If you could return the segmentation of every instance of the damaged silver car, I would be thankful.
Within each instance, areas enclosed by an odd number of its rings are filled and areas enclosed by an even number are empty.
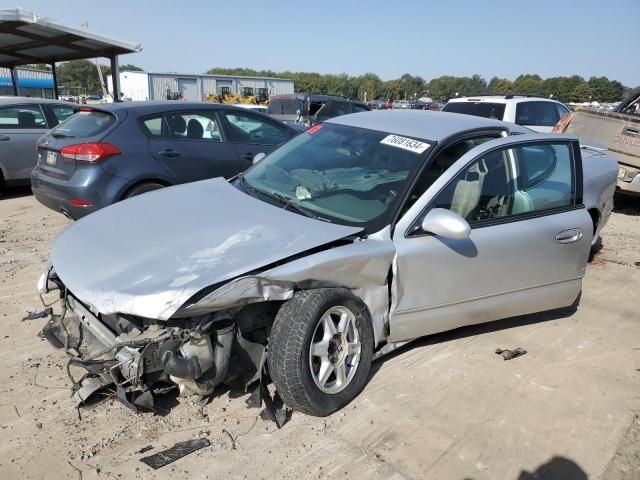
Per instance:
[[[282,146],[230,183],[218,178],[152,192],[107,207],[73,224],[58,237],[38,287],[42,294],[58,289],[63,310],[51,318],[41,334],[71,355],[70,365],[84,367],[86,375],[74,380],[77,401],[83,401],[100,388],[114,388],[120,400],[132,408],[149,403],[154,394],[176,384],[182,395],[210,395],[218,384],[236,384],[246,389],[260,383],[263,399],[270,394],[265,384],[271,379],[286,406],[311,415],[326,416],[350,402],[366,386],[374,353],[418,337],[466,325],[573,305],[578,299],[591,245],[599,235],[611,210],[618,164],[604,153],[581,148],[576,138],[533,134],[523,127],[483,118],[437,112],[389,111],[342,116],[313,127]]]

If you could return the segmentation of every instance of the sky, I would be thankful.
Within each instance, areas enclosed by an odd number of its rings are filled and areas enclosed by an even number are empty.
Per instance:
[[[92,32],[143,45],[143,52],[121,57],[120,64],[131,63],[153,72],[202,73],[213,67],[242,67],[280,71],[307,71],[356,75],[372,72],[387,81],[407,73],[419,75],[427,80],[443,75],[468,76],[477,73],[489,80],[492,76],[513,79],[521,73],[536,73],[544,78],[564,75],[605,76],[631,87],[640,86],[640,0],[383,0],[352,1],[348,0],[295,1],[291,0],[208,0],[171,1],[167,0],[21,0],[19,6],[71,26],[87,24]]]

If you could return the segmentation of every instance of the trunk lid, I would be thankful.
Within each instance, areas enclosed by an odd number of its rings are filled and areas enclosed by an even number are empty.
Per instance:
[[[65,180],[72,177],[77,167],[77,162],[73,159],[66,158],[60,153],[63,148],[73,145],[98,142],[114,127],[118,120],[114,113],[102,110],[92,109],[88,109],[77,112],[39,139],[36,146],[38,157],[38,168],[43,175]]]

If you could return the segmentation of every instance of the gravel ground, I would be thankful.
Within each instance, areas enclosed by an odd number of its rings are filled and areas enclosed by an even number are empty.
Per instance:
[[[640,385],[640,324],[636,296],[640,290],[640,202],[628,202],[617,209],[604,233],[604,246],[586,272],[581,307],[569,318],[547,313],[461,329],[418,341],[375,364],[371,381],[362,394],[344,410],[324,419],[295,414],[281,431],[244,404],[245,398],[222,389],[205,408],[188,399],[164,398],[161,412],[135,415],[109,397],[78,412],[71,401],[64,355],[36,337],[43,320],[20,321],[27,311],[42,309],[34,286],[54,238],[70,221],[38,204],[27,190],[12,190],[0,200],[0,320],[4,326],[0,339],[0,478],[60,479],[149,478],[152,471],[138,459],[187,439],[207,437],[211,445],[153,473],[156,479],[250,478],[469,479],[640,479]],[[493,353],[496,348],[525,348],[529,354],[506,363]],[[137,453],[146,446],[153,446],[147,454]]]

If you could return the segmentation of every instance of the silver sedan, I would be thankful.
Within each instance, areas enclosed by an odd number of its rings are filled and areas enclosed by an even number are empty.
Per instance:
[[[285,405],[311,415],[328,415],[350,402],[366,385],[374,353],[416,338],[458,327],[577,304],[591,246],[599,236],[611,210],[618,164],[602,152],[583,149],[575,138],[558,135],[539,135],[513,124],[465,115],[423,111],[386,111],[342,116],[311,128],[267,156],[230,183],[222,179],[207,180],[141,195],[91,214],[62,233],[53,246],[51,261],[38,283],[42,294],[58,289],[67,317],[54,316],[42,333],[55,345],[77,353],[71,361],[88,369],[75,391],[80,403],[98,389],[115,384],[119,399],[134,409],[139,393],[152,394],[158,381],[172,382],[183,395],[210,395],[218,384],[233,380],[268,396],[267,381],[272,380]]]

